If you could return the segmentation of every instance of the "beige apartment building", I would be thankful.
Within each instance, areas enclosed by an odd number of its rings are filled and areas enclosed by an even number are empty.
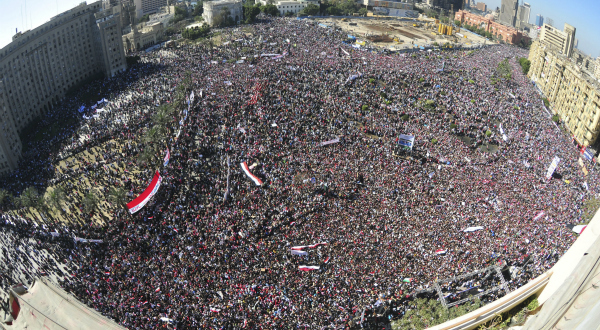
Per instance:
[[[41,115],[50,109],[62,99],[67,91],[86,79],[99,73],[111,76],[126,69],[126,63],[121,36],[121,27],[119,13],[112,8],[104,6],[100,0],[89,4],[83,2],[77,6],[52,18],[46,23],[33,29],[18,33],[13,37],[13,41],[0,50],[0,125],[2,129],[0,136],[0,175],[16,168],[22,149],[18,133],[36,117]]]
[[[578,143],[583,146],[588,146],[594,144],[600,132],[600,83],[592,73],[579,66],[571,59],[557,51],[552,45],[538,41],[536,41],[531,45],[529,58],[531,65],[528,75],[536,84],[548,99],[552,106],[552,111],[557,114],[569,129]]]

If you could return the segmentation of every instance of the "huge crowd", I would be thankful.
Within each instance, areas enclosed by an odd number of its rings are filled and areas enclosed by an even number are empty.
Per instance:
[[[156,169],[134,161],[146,146],[141,139],[157,106],[171,102],[177,86],[191,73],[194,96],[187,119],[178,111],[167,143],[171,156],[169,164],[158,169],[164,180],[149,204],[131,217],[114,204],[112,217],[103,224],[49,224],[43,229],[56,235],[39,234],[41,228],[24,229],[7,223],[5,229],[23,237],[35,237],[39,244],[60,246],[51,250],[70,272],[60,284],[85,303],[130,329],[156,329],[161,327],[227,329],[347,328],[403,316],[415,295],[437,281],[491,266],[520,268],[507,281],[507,290],[513,290],[550,268],[577,238],[565,225],[579,222],[584,201],[595,196],[598,189],[595,170],[585,178],[578,163],[579,150],[551,120],[534,85],[523,74],[516,58],[527,57],[527,51],[503,44],[471,51],[443,51],[391,54],[349,47],[344,32],[316,25],[312,21],[278,18],[265,23],[222,30],[222,45],[202,44],[140,54],[143,60],[125,73],[84,87],[108,99],[102,110],[87,110],[85,119],[51,140],[34,144],[17,177],[2,180],[3,187],[14,191],[30,185],[64,184],[74,190],[81,177],[106,191],[112,185],[127,187],[132,198],[143,192]],[[75,94],[49,116],[77,115],[80,102]],[[513,70],[511,79],[498,78],[495,67],[507,58]],[[566,180],[546,178],[546,171],[554,156],[561,158],[557,172]],[[416,136],[412,152],[397,143],[399,134]],[[259,186],[240,169],[243,161],[263,184]],[[67,237],[102,239],[103,243],[75,243]],[[58,165],[69,154],[78,166]],[[78,152],[93,150],[95,156],[77,156]],[[338,138],[339,142],[320,144]]]

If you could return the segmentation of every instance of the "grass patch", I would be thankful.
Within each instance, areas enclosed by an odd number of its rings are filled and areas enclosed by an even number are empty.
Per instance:
[[[600,207],[600,199],[594,198],[593,198],[584,202],[583,211],[581,218],[581,219],[586,225],[591,220],[597,211]]]
[[[434,137],[431,141],[431,143],[435,145],[436,143],[437,145],[438,140],[435,138]]]
[[[472,84],[476,83],[475,82],[474,80],[470,79],[467,81]]]
[[[407,121],[410,119],[410,115],[406,114],[405,113],[402,117],[401,115],[401,120],[406,122]]]
[[[554,115],[553,114],[552,119],[555,123],[557,123],[561,120],[560,119],[558,115]]]
[[[453,123],[450,125],[450,129],[453,129],[457,127],[457,125]]]
[[[369,109],[368,105],[362,105],[361,109],[364,111],[367,111]]]

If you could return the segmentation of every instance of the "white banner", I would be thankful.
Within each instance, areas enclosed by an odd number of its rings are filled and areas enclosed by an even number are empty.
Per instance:
[[[339,138],[336,138],[331,140],[325,141],[320,143],[319,146],[323,146],[336,143],[339,143]]]
[[[548,169],[546,176],[547,179],[550,179],[552,176],[560,161],[560,158],[555,156],[553,160]]]

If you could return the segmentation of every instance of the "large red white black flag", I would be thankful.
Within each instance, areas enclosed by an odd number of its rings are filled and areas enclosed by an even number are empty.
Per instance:
[[[154,177],[150,184],[145,191],[132,201],[127,204],[127,207],[130,213],[133,214],[141,209],[154,195],[157,191],[161,183],[162,179],[157,169],[155,173]]]

